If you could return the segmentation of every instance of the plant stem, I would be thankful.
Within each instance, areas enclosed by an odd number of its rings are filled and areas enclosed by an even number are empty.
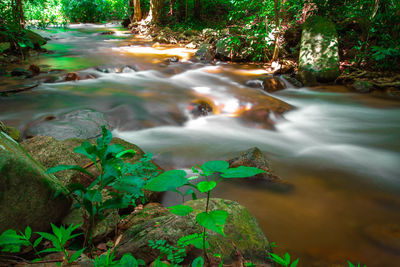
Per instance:
[[[211,266],[211,262],[208,256],[206,249],[206,229],[204,226],[203,235],[203,250],[204,258],[205,258],[208,265],[209,266]],[[206,209],[206,213],[208,213],[209,206],[209,202],[211,194],[211,191],[208,191],[207,194]]]

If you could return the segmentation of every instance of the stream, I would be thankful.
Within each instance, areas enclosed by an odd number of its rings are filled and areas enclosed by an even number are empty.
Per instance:
[[[116,25],[73,24],[68,30],[52,29],[37,32],[52,39],[44,48],[54,52],[34,57],[30,60],[41,66],[96,75],[96,79],[65,82],[43,83],[33,90],[0,98],[0,121],[23,130],[33,120],[50,115],[55,116],[75,110],[90,108],[104,113],[113,127],[113,135],[139,145],[144,151],[153,153],[155,161],[165,169],[181,168],[186,169],[209,160],[227,160],[256,145],[268,158],[275,174],[293,186],[291,190],[245,181],[224,182],[217,187],[214,196],[235,200],[249,209],[257,218],[268,239],[278,245],[275,251],[279,254],[289,252],[293,258],[301,257],[299,266],[343,266],[348,260],[365,264],[369,267],[400,267],[400,101],[352,93],[339,86],[297,89],[287,83],[288,88],[270,95],[294,106],[293,110],[281,116],[270,116],[276,130],[266,129],[260,125],[244,121],[236,111],[254,105],[253,100],[270,94],[244,85],[246,81],[265,76],[265,72],[255,64],[205,63],[191,60],[195,51],[175,46],[153,47],[151,42],[142,38],[134,37]],[[198,99],[207,99],[215,104],[216,114],[196,118],[189,113],[188,104]],[[130,70],[119,73],[97,71],[96,66],[126,66],[131,66]],[[168,192],[162,201],[167,205],[179,204],[180,198]],[[179,62],[167,62],[173,56],[179,56]],[[106,31],[115,31],[112,35],[99,34]]]

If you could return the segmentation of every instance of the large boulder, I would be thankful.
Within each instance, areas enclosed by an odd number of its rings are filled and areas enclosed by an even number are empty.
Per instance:
[[[180,238],[187,235],[193,234],[199,232],[193,223],[196,215],[205,210],[206,199],[195,200],[189,201],[183,204],[193,207],[194,211],[187,217],[181,217],[170,213],[167,209],[160,206],[153,206],[146,208],[140,213],[133,214],[131,218],[127,218],[130,227],[124,234],[116,251],[117,258],[126,253],[132,253],[135,257],[143,259],[147,263],[151,263],[157,257],[159,252],[150,248],[148,241],[166,240],[168,244],[175,246]],[[217,253],[221,254],[224,264],[234,264],[241,260],[237,256],[240,255],[246,260],[250,261],[258,266],[272,266],[267,257],[267,252],[271,251],[270,244],[268,240],[263,233],[255,217],[244,207],[235,202],[228,200],[214,198],[210,200],[210,210],[214,210],[218,209],[227,211],[229,215],[224,230],[226,237],[208,230],[208,240],[210,245],[209,257]],[[202,251],[189,245],[186,249],[187,256],[186,259],[182,264],[187,265],[195,258],[202,255]]]
[[[63,140],[71,138],[92,139],[101,136],[101,126],[106,125],[109,129],[107,118],[103,113],[90,109],[83,109],[70,112],[62,115],[57,118],[53,117],[49,117],[49,119],[39,121],[31,124],[32,126],[27,129],[25,133],[25,137],[42,136],[51,136],[59,140]]]
[[[317,16],[314,16],[307,19],[303,26],[299,59],[299,72],[309,72],[314,76],[318,82],[333,82],[339,75],[339,64],[338,43],[337,34],[335,26],[332,22],[325,18]],[[306,86],[308,84],[302,81]]]
[[[204,43],[200,45],[195,55],[199,60],[207,61],[211,61],[213,60],[215,56],[215,52],[213,51],[212,46],[211,44]]]
[[[28,225],[35,231],[47,231],[50,226],[50,222],[57,223],[68,213],[71,203],[69,199],[61,194],[54,198],[55,192],[62,188],[60,183],[54,176],[45,174],[46,169],[27,154],[20,145],[4,133],[0,131],[0,233],[8,229],[22,230]]]

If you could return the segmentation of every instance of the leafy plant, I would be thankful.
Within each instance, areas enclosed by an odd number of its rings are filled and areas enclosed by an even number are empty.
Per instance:
[[[94,266],[95,267],[125,267],[123,266],[137,267],[140,265],[146,265],[144,261],[140,259],[137,259],[130,254],[131,253],[124,254],[120,260],[115,260],[115,251],[111,252],[111,249],[109,249],[106,254],[101,255],[93,260]]]
[[[35,249],[40,242],[40,240],[37,242],[31,243],[31,240],[30,242],[32,232],[30,227],[28,226],[27,226],[24,232],[18,232],[18,233],[14,230],[11,229],[7,230],[0,235],[0,243],[1,251],[4,252],[12,252],[10,253],[20,252],[22,246],[26,247],[30,246]]]
[[[352,264],[350,261],[347,261],[349,265],[349,267],[361,267],[360,263],[357,263],[357,265]],[[368,267],[365,265],[363,265],[363,267]]]
[[[81,226],[72,224],[66,228],[63,226],[58,227],[51,223],[52,231],[53,229],[53,234],[42,232],[37,232],[41,237],[34,242],[40,243],[42,239],[46,239],[52,242],[53,248],[48,248],[43,250],[37,253],[61,252],[64,253],[64,259],[65,263],[71,263],[75,261],[83,252],[87,248],[83,248],[71,255],[68,251],[66,246],[69,241],[82,234],[81,233],[73,234],[74,230],[75,230]]]
[[[216,186],[223,179],[239,178],[250,177],[264,172],[266,172],[257,168],[241,166],[236,168],[229,168],[229,164],[225,161],[210,161],[205,163],[201,166],[197,165],[191,170],[198,175],[186,178],[187,174],[184,170],[174,170],[168,171],[156,177],[145,186],[145,189],[156,191],[164,191],[175,190],[182,186],[189,186],[199,191],[199,192],[207,195],[206,205],[204,211],[197,214],[195,218],[197,224],[203,227],[201,238],[202,238],[202,245],[200,246],[203,250],[204,256],[209,264],[210,262],[207,253],[208,244],[207,239],[206,230],[211,230],[225,236],[223,229],[228,216],[228,212],[221,210],[209,210],[209,203],[212,191]],[[169,208],[171,212],[179,216],[187,216],[193,212],[193,208],[185,205],[178,205]],[[199,178],[204,177],[206,181],[202,181],[195,185],[191,181]],[[198,246],[199,244],[199,236],[196,237],[194,243]]]
[[[136,205],[136,201],[144,198],[143,188],[158,172],[155,165],[151,163],[151,155],[146,155],[138,162],[134,164],[124,162],[124,159],[134,156],[136,152],[131,149],[126,150],[125,146],[118,144],[109,145],[112,139],[112,133],[103,126],[102,129],[102,136],[97,139],[97,143],[93,145],[88,142],[84,142],[73,150],[89,158],[100,174],[97,177],[90,185],[86,187],[79,183],[71,184],[64,189],[66,193],[72,195],[76,201],[75,208],[84,208],[88,215],[84,217],[86,230],[85,239],[85,245],[88,244],[91,248],[93,228],[98,221],[104,219],[106,212],[112,209],[116,209],[125,208],[131,205]],[[48,168],[47,173],[54,173],[65,170],[75,170],[94,177],[94,175],[82,167],[75,165],[59,165],[49,169]]]
[[[182,262],[186,256],[185,250],[185,246],[181,245],[183,244],[178,242],[178,243],[176,247],[168,244],[167,245],[166,240],[159,240],[155,241],[149,240],[149,245],[151,248],[159,250],[161,255],[159,256],[160,260],[164,255],[172,264],[178,264]]]
[[[299,258],[291,262],[291,258],[289,253],[284,253],[286,254],[282,257],[279,256],[279,255],[269,252],[269,256],[268,258],[277,263],[283,266],[288,267],[296,267],[299,261]]]

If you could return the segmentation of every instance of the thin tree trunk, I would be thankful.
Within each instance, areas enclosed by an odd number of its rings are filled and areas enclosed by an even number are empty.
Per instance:
[[[201,15],[201,13],[202,5],[201,0],[195,0],[194,3],[194,16],[196,19],[200,19]]]
[[[280,21],[278,8],[279,2],[279,0],[274,0],[274,4],[275,20],[276,28],[275,43],[274,52],[271,61],[275,61],[277,60],[279,55],[279,51],[280,47],[279,47],[280,29],[280,24],[279,19]]]
[[[147,20],[151,21],[153,23],[159,23],[160,21],[163,4],[163,0],[150,0],[150,11]]]
[[[172,16],[173,16],[173,9],[175,2],[175,0],[170,0],[169,15]]]

